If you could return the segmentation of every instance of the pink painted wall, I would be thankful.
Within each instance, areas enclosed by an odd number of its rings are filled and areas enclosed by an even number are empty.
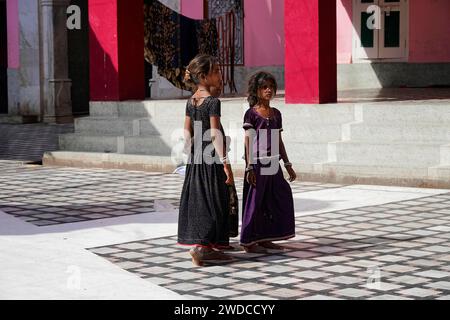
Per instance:
[[[285,0],[286,12],[285,19],[286,41],[285,68],[285,98],[287,103],[333,103],[337,101],[336,38],[336,6],[329,7],[329,2],[318,0]]]
[[[352,0],[337,0],[337,62],[345,64],[351,63],[352,59],[352,35],[353,27],[352,16],[353,12],[352,7]]]
[[[284,48],[285,44],[284,31],[284,0],[244,0],[245,20],[245,31],[244,36],[245,46],[245,65],[250,67],[261,66],[269,66],[284,65]]]
[[[245,65],[251,67],[284,65],[284,0],[244,0],[245,20],[244,24],[245,53]],[[180,4],[182,14],[195,19],[202,19],[203,11],[203,0],[181,0]]]
[[[450,62],[450,0],[409,0],[409,62]],[[351,63],[352,55],[352,34],[353,30],[352,17],[352,0],[337,0],[337,12],[338,28],[337,33],[338,47],[338,63]]]
[[[410,45],[409,62],[450,62],[450,0],[410,0]]]
[[[193,19],[203,19],[203,0],[180,0],[180,10],[183,15]]]
[[[90,58],[90,99],[94,101],[98,101],[119,100],[119,87],[118,70],[119,66],[117,44],[118,32],[117,7],[115,3],[106,2],[101,0],[89,0],[89,18],[90,32],[89,36]]]
[[[95,101],[115,101],[133,99],[140,100],[145,98],[144,82],[144,62],[142,55],[144,48],[144,31],[143,27],[144,17],[141,1],[131,1],[127,2],[119,0],[89,0],[89,19],[90,31],[89,35],[90,57],[90,100]]]
[[[18,69],[20,67],[19,34],[19,21],[18,4],[18,0],[7,0],[7,35],[8,57],[8,68]]]

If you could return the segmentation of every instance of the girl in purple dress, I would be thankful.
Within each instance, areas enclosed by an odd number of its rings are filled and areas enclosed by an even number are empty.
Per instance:
[[[284,177],[279,162],[281,158],[289,175],[289,182],[296,180],[296,174],[289,161],[281,135],[282,127],[282,116],[279,110],[270,106],[270,102],[277,90],[277,84],[275,78],[267,72],[258,72],[249,79],[248,100],[250,107],[244,116],[245,144],[246,172],[244,182],[242,227],[240,243],[247,252],[266,252],[266,249],[283,249],[283,247],[275,244],[271,241],[290,239],[295,236],[294,207],[291,187]]]

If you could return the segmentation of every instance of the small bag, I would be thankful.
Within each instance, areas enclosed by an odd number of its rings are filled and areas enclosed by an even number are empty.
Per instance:
[[[228,185],[229,195],[229,236],[232,237],[237,237],[239,232],[238,233],[239,223],[239,203],[236,189],[235,185]]]

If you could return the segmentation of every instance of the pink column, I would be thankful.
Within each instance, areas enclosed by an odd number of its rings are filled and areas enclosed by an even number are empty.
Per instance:
[[[90,100],[95,101],[115,101],[133,99],[141,100],[145,98],[144,77],[144,33],[143,10],[143,0],[130,0],[126,1],[116,0],[89,0],[89,18],[90,32],[89,36],[90,52]]]
[[[337,101],[337,60],[336,37],[336,0],[285,0],[285,41],[286,45],[285,60],[285,75],[286,103],[332,103]]]
[[[18,0],[7,0],[6,4],[7,8],[7,37],[8,59],[8,68],[18,69],[20,67],[19,44],[19,19],[18,4]]]

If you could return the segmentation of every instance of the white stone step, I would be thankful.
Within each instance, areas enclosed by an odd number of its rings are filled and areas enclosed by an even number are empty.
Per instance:
[[[111,153],[118,152],[120,147],[121,143],[120,137],[113,135],[84,135],[73,133],[75,134],[65,134],[59,136],[59,142],[60,150],[71,151],[76,151],[97,152],[104,153],[102,152]]]
[[[450,144],[445,144],[447,145],[442,145],[440,149],[440,165],[450,165]]]
[[[136,101],[108,102],[90,102],[90,115],[97,117],[123,117],[138,118],[147,117],[161,119],[184,118],[186,106],[186,99],[181,99],[177,100],[158,100]],[[224,116],[227,115],[237,116],[238,119],[242,119],[243,112],[245,112],[244,101],[230,101],[222,103],[222,112]]]
[[[89,112],[90,116],[95,117],[117,117],[119,116],[118,107],[118,102],[112,102],[114,101],[108,102],[95,102],[91,101],[89,104]]]
[[[328,163],[316,164],[314,167],[316,172],[328,175],[336,176],[363,177],[397,178],[402,179],[428,179],[428,167],[417,167],[413,166],[409,167],[387,165],[362,165],[358,163],[344,163],[330,162]]]
[[[138,118],[147,117],[159,119],[184,119],[186,100],[181,99],[177,100],[159,100],[137,101],[107,102],[90,102],[90,115],[96,117],[123,117]],[[339,124],[354,121],[354,107],[352,104],[330,105],[286,105],[281,102],[274,102],[273,106],[279,109],[282,113],[284,122],[287,123],[294,118],[296,122],[306,124],[310,123]],[[242,122],[243,116],[248,108],[245,99],[232,100],[226,99],[222,99],[222,118],[226,120],[230,120]]]
[[[450,126],[440,126],[427,124],[423,125],[401,124],[397,123],[373,124],[362,122],[364,123],[356,123],[345,125],[343,126],[342,137],[343,141],[355,141],[378,142],[403,142],[432,143],[442,143],[440,144],[450,143]]]
[[[124,137],[124,148],[123,153],[128,154],[144,155],[171,156],[172,152],[172,145],[176,144],[169,141],[165,140],[160,137],[152,135],[154,136],[146,136]]]
[[[84,117],[75,119],[74,122],[75,133],[86,135],[90,134],[95,135],[125,135],[129,136],[134,134],[134,123],[133,119],[125,118],[101,117]]]
[[[179,119],[163,121],[155,121],[148,117],[144,118],[138,118],[120,117],[116,118],[110,117],[91,117],[75,118],[75,132],[84,135],[110,135],[127,136],[150,135],[156,135],[160,136],[164,135],[170,137],[174,132],[182,130],[184,123]]]
[[[179,135],[183,136],[184,124],[183,119],[179,119],[155,120],[149,117],[143,118],[115,117],[99,117],[89,116],[75,119],[75,133],[82,135],[107,135],[130,136],[139,136],[158,135],[168,139],[174,135]],[[283,138],[286,143],[297,142],[304,142],[311,143],[313,142],[322,143],[339,140],[342,135],[342,128],[340,124],[327,124],[321,125],[308,123],[300,126],[287,126],[283,133]],[[238,137],[239,143],[243,141],[244,131],[242,128],[242,121],[232,120],[225,118],[222,121],[226,134]]]
[[[350,142],[339,142],[329,143],[328,147],[329,157],[329,161],[345,164],[347,163],[365,165],[381,166],[418,167],[422,167],[426,168],[430,166],[440,165],[440,144],[428,143],[410,143],[406,142],[394,143],[369,143],[348,141]]]
[[[130,117],[150,117],[154,115],[154,110],[155,106],[153,102],[149,101],[127,101],[123,102],[109,101],[107,102],[90,102],[90,115],[96,117],[117,117],[121,116]]]
[[[46,152],[43,157],[43,164],[47,166],[58,166],[81,167],[93,168],[114,169],[139,170],[140,171],[159,172],[172,173],[179,163],[173,162],[170,157],[158,156],[135,155],[111,153],[83,152],[64,151],[56,151],[52,152]]]
[[[326,143],[330,141],[337,141],[341,139],[342,135],[342,125],[338,124],[320,124],[309,123],[305,124],[303,123],[298,126],[292,126],[287,123],[282,134],[283,138],[286,143],[297,142],[320,143]]]
[[[154,135],[150,136],[131,136],[99,135],[68,134],[60,136],[60,149],[67,151],[76,151],[108,153],[123,153],[141,155],[170,156],[172,149],[170,142],[159,136]]]
[[[428,169],[429,175],[432,179],[433,179],[441,181],[447,181],[450,185],[450,165],[443,165],[439,166],[431,167]]]
[[[303,125],[320,125],[318,126],[336,124],[342,124],[355,121],[355,108],[353,104],[345,104],[333,105],[329,104],[315,105],[284,105],[275,106],[281,111],[283,119],[283,125],[285,129],[290,126],[298,128],[300,130]]]
[[[384,104],[380,103],[359,105],[355,105],[355,111],[356,117],[368,124],[375,123],[381,124],[392,123],[396,123],[399,125],[410,124],[420,126],[424,124],[433,124],[439,126],[450,126],[450,108],[448,102],[436,103],[431,103],[425,106],[423,104],[407,102],[395,102],[397,103]]]
[[[298,163],[313,164],[319,162],[323,162],[328,160],[327,149],[328,151],[328,143],[319,143],[297,142],[291,142],[285,146],[290,162],[294,163]]]

